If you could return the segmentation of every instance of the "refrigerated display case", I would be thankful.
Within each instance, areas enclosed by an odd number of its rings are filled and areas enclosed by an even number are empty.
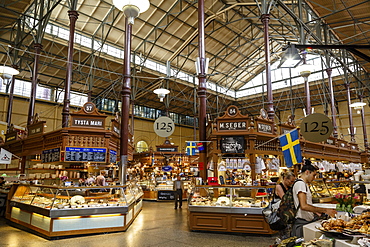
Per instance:
[[[26,185],[19,185],[10,202],[10,213],[9,220],[14,223],[20,225],[37,232],[46,237],[53,237],[104,232],[125,231],[133,221],[141,210],[142,206],[142,194],[136,184],[130,184],[123,186],[116,185],[112,186],[69,187],[63,187],[39,185]]]
[[[231,185],[227,186],[207,186],[195,185],[191,191],[188,202],[189,218],[188,217],[190,230],[213,231],[270,234],[274,233],[264,219],[262,213],[263,208],[269,204],[269,195],[267,192],[268,189],[273,188],[273,186],[235,186]]]

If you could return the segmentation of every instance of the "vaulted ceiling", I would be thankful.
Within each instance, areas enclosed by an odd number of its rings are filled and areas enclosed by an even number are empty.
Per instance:
[[[210,84],[207,96],[207,112],[216,116],[232,103],[238,105],[243,113],[254,115],[266,104],[267,99],[264,93],[236,98],[235,93],[245,88],[252,87],[250,81],[265,70],[264,28],[261,19],[262,14],[269,14],[269,28],[271,63],[278,61],[282,57],[284,47],[289,43],[319,45],[369,45],[370,5],[369,0],[292,0],[288,1],[276,0],[257,1],[249,0],[205,0],[205,35],[206,57],[210,59],[207,80]],[[111,0],[0,0],[0,63],[10,65],[15,64],[19,66],[21,72],[18,78],[30,80],[34,59],[34,43],[41,43],[43,48],[41,53],[39,83],[46,86],[62,88],[66,77],[66,65],[68,50],[68,37],[61,30],[69,30],[68,11],[75,8],[79,15],[76,25],[76,32],[81,40],[88,36],[87,42],[75,43],[72,90],[83,93],[90,93],[95,103],[104,98],[120,100],[122,81],[123,62],[121,58],[112,55],[107,49],[120,53],[124,49],[125,21],[123,13],[114,7]],[[169,111],[192,116],[197,115],[196,73],[195,62],[198,56],[198,2],[193,0],[150,0],[150,8],[136,19],[132,29],[132,54],[137,58],[132,65],[132,98],[136,104],[161,109],[168,107]],[[370,54],[370,49],[334,49],[326,50],[318,49],[309,52],[323,56],[323,61],[328,67],[339,66],[346,67],[345,76],[334,78],[335,101],[347,101],[345,85],[346,81],[354,91],[352,97],[357,97],[356,92],[368,96],[370,63],[367,59]],[[274,92],[274,106],[277,112],[304,107],[304,86],[296,86],[279,90],[273,86]],[[311,100],[313,105],[323,105],[329,102],[329,88],[325,81],[311,82]],[[152,91],[161,86],[166,87],[172,91],[163,105]],[[157,68],[147,66],[147,61],[152,61],[162,65],[160,73]],[[346,66],[348,61],[354,58],[358,63],[353,66]],[[162,67],[173,70],[170,74]]]

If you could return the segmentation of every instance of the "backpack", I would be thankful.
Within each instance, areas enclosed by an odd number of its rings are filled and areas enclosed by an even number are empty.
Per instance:
[[[282,221],[278,215],[278,211],[279,207],[281,201],[279,200],[277,201],[276,202],[274,198],[267,207],[262,210],[263,215],[265,220],[269,225],[272,230],[280,231],[286,228],[286,226],[283,221]]]
[[[300,181],[304,181],[299,179],[300,180],[296,180],[291,188],[289,188],[282,198],[281,201],[278,211],[278,215],[282,222],[282,223],[286,225],[294,223],[295,217],[298,210],[300,206],[299,203],[297,209],[294,204],[293,188],[296,182]]]

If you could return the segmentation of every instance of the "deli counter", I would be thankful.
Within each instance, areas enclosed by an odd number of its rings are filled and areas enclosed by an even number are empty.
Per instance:
[[[116,185],[112,186],[69,187],[63,187],[39,185],[24,185],[19,185],[10,201],[10,214],[8,218],[13,224],[23,226],[44,236],[50,238],[61,236],[108,232],[125,231],[130,225],[141,210],[143,191],[134,184],[130,184],[123,186]]]
[[[139,183],[143,190],[144,195],[143,199],[145,200],[158,201],[170,201],[175,199],[175,193],[173,190],[173,185],[174,181],[170,180],[161,180],[157,181],[153,180],[142,180],[138,182]],[[187,180],[182,180],[184,187],[183,200],[187,200],[188,195],[187,192],[190,189],[191,185],[191,181]]]
[[[247,233],[270,234],[274,233],[264,219],[262,211],[269,203],[269,196],[268,189],[271,189],[275,186],[238,186],[232,185],[206,186],[198,185],[193,187],[189,197],[188,206],[189,213],[188,218],[190,230],[209,231],[236,232]]]

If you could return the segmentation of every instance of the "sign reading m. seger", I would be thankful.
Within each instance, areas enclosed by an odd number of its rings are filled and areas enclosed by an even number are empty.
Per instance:
[[[218,129],[221,130],[247,130],[247,122],[245,121],[235,121],[231,122],[231,121],[229,122],[218,122]]]

